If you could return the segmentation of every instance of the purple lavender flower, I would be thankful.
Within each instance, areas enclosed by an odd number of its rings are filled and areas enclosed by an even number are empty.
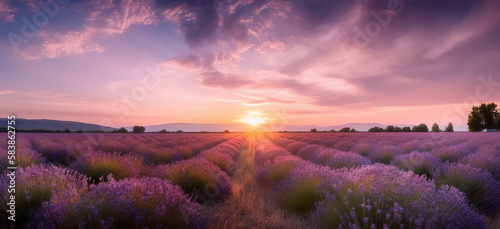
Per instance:
[[[417,151],[410,152],[412,153],[397,156],[392,160],[391,164],[394,165],[400,169],[414,172],[415,174],[428,176],[428,178],[432,178],[433,170],[438,169],[441,163],[439,159],[429,152],[425,152],[421,153]]]
[[[23,168],[16,169],[15,203],[16,201],[16,220],[17,226],[21,226],[26,221],[33,211],[40,207],[44,202],[49,200],[54,193],[62,192],[63,190],[70,189],[76,192],[81,192],[87,189],[87,181],[86,177],[72,170],[64,168],[60,168],[55,166],[39,165],[34,165],[23,169]],[[5,203],[9,202],[10,195],[14,193],[8,193],[10,178],[5,173],[0,176],[0,189],[1,187],[0,197]],[[6,219],[7,219],[7,204],[2,204],[0,208],[1,212],[0,215]]]
[[[202,228],[206,227],[206,221],[201,217],[199,204],[192,202],[191,197],[186,194],[177,186],[172,185],[169,181],[153,178],[136,178],[132,179],[125,179],[119,182],[113,181],[90,186],[90,192],[77,195],[70,192],[65,195],[56,195],[39,210],[34,215],[29,226],[39,228]]]
[[[396,228],[486,228],[481,216],[476,213],[468,206],[463,194],[454,188],[443,186],[437,189],[433,181],[428,181],[425,177],[417,176],[411,173],[399,170],[395,167],[379,164],[375,164],[348,171],[341,187],[335,191],[325,189],[328,193],[323,196],[327,198],[319,203],[315,215],[321,223],[321,227],[330,228],[334,227],[359,228],[369,227],[373,225],[377,228],[387,227]],[[371,205],[368,211],[367,205]]]
[[[447,185],[452,186],[464,193],[468,202],[476,207],[480,213],[488,215],[494,215],[500,211],[500,182],[494,179],[489,172],[467,165],[455,163],[451,164],[447,164],[440,175],[435,178],[438,185]]]
[[[500,157],[495,157],[491,155],[482,153],[474,153],[462,158],[461,163],[470,165],[474,167],[486,170],[491,173],[494,178],[498,180],[500,180]]]
[[[195,195],[198,202],[202,203],[222,200],[228,197],[231,193],[232,183],[228,175],[218,167],[205,159],[199,158],[191,158],[193,159],[184,160],[173,164],[157,166],[152,172],[152,177],[157,177],[171,181],[172,184],[180,186],[185,192]]]
[[[334,154],[326,161],[325,165],[329,167],[338,169],[341,168],[347,168],[358,167],[363,165],[367,165],[372,163],[369,159],[362,156],[358,154],[350,152],[343,152],[341,151]]]
[[[76,161],[71,164],[71,168],[72,168],[90,177],[94,183],[99,183],[101,176],[105,182],[108,174],[113,174],[113,177],[117,179],[130,178],[139,176],[140,171],[142,167],[142,158],[132,155],[122,155],[118,153],[91,152],[79,157]]]

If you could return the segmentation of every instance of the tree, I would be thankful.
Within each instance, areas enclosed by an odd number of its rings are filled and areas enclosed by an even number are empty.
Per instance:
[[[133,129],[133,133],[144,133],[145,131],[145,127],[143,126],[134,126]]]
[[[412,131],[410,127],[406,126],[407,127],[404,127],[400,130],[403,132],[411,132]]]
[[[330,131],[331,132],[338,132],[336,130],[332,128]]]
[[[394,132],[402,132],[402,128],[397,126],[396,126],[394,130]]]
[[[119,128],[121,129],[114,130],[111,132],[116,133],[128,133],[128,130],[123,127]]]
[[[473,106],[471,112],[468,116],[468,123],[469,131],[474,132],[478,131],[482,131],[485,129],[489,131],[496,130],[500,130],[500,114],[495,103],[486,104],[482,102],[480,106]]]
[[[445,128],[445,132],[454,132],[453,125],[451,122],[447,124],[449,125]]]
[[[414,132],[427,132],[429,131],[427,125],[425,124],[419,124],[418,126],[414,126],[412,130]]]
[[[314,128],[309,131],[311,132],[317,132],[317,130],[318,129]]]
[[[384,129],[380,127],[376,126],[371,128],[367,131],[370,132],[384,132]]]
[[[395,131],[395,127],[391,125],[387,126],[385,131],[388,132],[394,132]]]
[[[176,133],[183,133],[183,130],[177,130]]]
[[[351,132],[355,132],[357,131],[353,128],[349,131]]]
[[[349,127],[345,127],[341,129],[340,128],[339,132],[350,132],[351,130],[351,128]]]
[[[65,133],[71,133],[71,130],[68,128],[66,128],[65,131]]]
[[[441,131],[438,124],[436,123],[434,123],[432,127],[432,132],[441,132]]]
[[[167,130],[165,129],[163,129],[158,132],[160,133],[167,133]]]
[[[229,130],[225,130],[224,133],[229,133]]]

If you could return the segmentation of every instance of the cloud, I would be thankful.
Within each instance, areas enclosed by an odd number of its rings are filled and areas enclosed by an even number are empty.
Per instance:
[[[205,72],[200,74],[198,81],[201,85],[208,87],[216,88],[229,89],[235,89],[248,86],[255,84],[255,82],[242,76],[231,74],[226,74],[219,72]]]
[[[192,73],[210,72],[217,71],[216,65],[234,63],[233,59],[226,53],[222,51],[217,51],[215,52],[205,52],[200,54],[196,54],[192,53],[185,55],[176,56],[167,61],[162,64],[163,66],[172,68]]]
[[[245,102],[242,104],[253,105],[259,105],[271,103],[286,104],[290,104],[296,102],[294,101],[285,99],[281,99],[269,97],[265,98],[252,99]]]
[[[15,91],[6,89],[4,90],[0,90],[0,95],[8,94],[11,93],[15,93],[13,92]]]
[[[38,31],[37,37],[41,42],[30,41],[27,48],[21,49],[21,55],[26,59],[30,60],[46,58],[56,58],[68,55],[74,55],[92,52],[104,52],[104,47],[96,41],[103,36],[109,36],[117,34],[123,34],[131,25],[147,25],[154,24],[157,20],[154,12],[152,0],[137,1],[129,0],[118,1],[106,0],[99,0],[80,3],[74,3],[66,5],[69,9],[64,8],[64,10],[69,11],[73,10],[84,15],[82,27],[77,28],[73,28],[66,31],[61,31],[51,27],[51,22],[48,23],[47,28],[43,28]],[[31,1],[27,5],[33,10],[41,10]]]
[[[17,12],[17,8],[10,6],[9,2],[11,2],[8,0],[0,0],[0,22],[13,22],[14,20],[15,13]]]
[[[172,1],[159,1],[158,4],[163,11],[162,14],[167,21],[170,21],[175,23],[180,31],[184,36],[185,41],[189,47],[194,48],[200,47],[214,42],[216,38],[216,32],[219,26],[219,15],[214,5],[214,1],[197,1],[191,0],[187,1],[176,0]]]
[[[66,55],[73,55],[91,52],[104,52],[104,47],[98,44],[93,42],[92,39],[96,32],[95,28],[88,27],[81,31],[75,31],[69,32],[62,34],[52,34],[48,35],[44,32],[42,36],[51,38],[42,42],[39,53],[38,55],[26,55],[25,58],[28,59],[55,58]]]

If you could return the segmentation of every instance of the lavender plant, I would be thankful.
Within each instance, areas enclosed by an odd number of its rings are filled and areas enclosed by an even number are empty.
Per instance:
[[[92,182],[96,183],[96,184],[100,182],[102,177],[102,181],[107,181],[106,178],[108,174],[113,174],[114,178],[118,179],[137,177],[141,171],[143,159],[139,157],[131,155],[122,155],[116,152],[112,153],[97,152],[93,151],[81,156],[74,162],[69,166],[72,168],[86,175],[91,178]]]
[[[15,193],[9,193],[8,194],[10,177],[5,174],[0,175],[0,197],[4,203],[8,203],[10,199],[10,194],[15,194],[16,198],[15,199],[16,225],[19,227],[23,225],[28,219],[32,212],[41,206],[43,202],[50,200],[51,195],[61,192],[67,189],[71,189],[75,192],[84,192],[87,188],[87,181],[86,177],[72,170],[49,165],[34,165],[26,168],[20,168],[16,170],[16,178]],[[7,218],[7,204],[2,204],[0,208],[0,215],[5,221]]]
[[[410,152],[412,153],[397,156],[392,160],[391,164],[397,167],[402,170],[411,171],[416,174],[420,175],[424,175],[428,178],[432,178],[433,171],[439,168],[441,163],[439,159],[429,152],[425,152],[421,153],[417,151]]]
[[[481,214],[494,215],[500,211],[500,183],[492,177],[490,173],[481,169],[470,166],[457,163],[453,163],[445,165],[442,171],[436,175],[436,183],[439,185],[447,185],[452,186],[464,193],[468,202],[476,207]]]
[[[191,197],[183,192],[180,187],[173,185],[168,181],[155,178],[139,178],[127,179],[117,182],[110,178],[110,182],[102,183],[98,185],[91,185],[89,193],[75,194],[70,190],[53,196],[49,201],[44,203],[42,208],[36,212],[29,226],[35,228],[206,228],[206,220],[200,215],[200,205],[191,201]]]
[[[168,180],[172,182],[172,184],[180,186],[185,192],[195,195],[197,201],[201,203],[206,202],[220,201],[228,197],[231,193],[232,183],[228,175],[215,165],[205,159],[199,158],[191,158],[193,159],[184,160],[173,164],[157,166],[152,172],[152,176]]]
[[[407,172],[399,170],[395,167],[379,164],[375,164],[348,171],[346,181],[329,188],[323,188],[325,199],[317,204],[315,216],[320,223],[320,228],[485,228],[485,224],[482,220],[481,216],[470,209],[462,193],[452,187],[444,186],[437,188],[432,181],[428,181],[425,177],[417,176]]]
[[[363,165],[367,165],[372,163],[369,159],[358,154],[350,152],[342,152],[342,151],[334,154],[323,164],[329,167],[337,169],[342,168],[349,168],[358,167]]]

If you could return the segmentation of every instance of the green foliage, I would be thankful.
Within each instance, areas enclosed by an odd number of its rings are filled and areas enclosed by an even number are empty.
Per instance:
[[[121,129],[114,130],[111,132],[116,133],[128,133],[128,129],[127,131],[124,127],[119,128]]]
[[[311,132],[317,132],[317,130],[318,129],[314,128],[309,131]]]
[[[283,204],[287,209],[300,213],[307,212],[314,209],[316,202],[321,200],[322,198],[321,194],[314,187],[321,181],[318,179],[300,179],[294,184],[290,192],[284,194],[282,198]]]
[[[133,129],[133,133],[144,133],[145,131],[145,127],[141,126],[134,126]]]
[[[339,132],[350,132],[351,130],[351,128],[349,127],[345,127],[341,129],[340,128]]]
[[[436,123],[434,123],[432,127],[432,132],[441,132],[441,131],[438,124]]]
[[[409,127],[403,127],[401,130],[401,132],[411,132],[411,128]]]
[[[428,132],[429,130],[426,124],[419,124],[418,126],[414,126],[412,130],[414,132]]]
[[[445,132],[454,132],[453,125],[451,122],[447,124],[449,125],[445,128]]]
[[[388,132],[395,132],[395,127],[392,125],[390,125],[386,127],[385,131]]]
[[[384,132],[384,129],[380,127],[376,126],[371,128],[367,131],[370,132]]]
[[[471,112],[468,117],[468,123],[469,131],[473,132],[482,131],[485,129],[489,130],[500,130],[500,114],[495,103],[486,104],[482,102],[480,106],[473,106]]]

